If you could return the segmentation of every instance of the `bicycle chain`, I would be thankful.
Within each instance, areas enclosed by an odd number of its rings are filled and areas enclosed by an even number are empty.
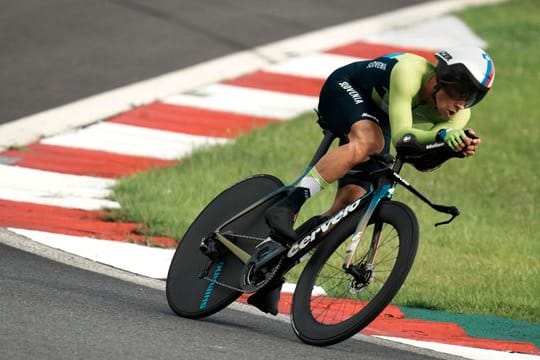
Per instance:
[[[257,240],[261,242],[267,239],[268,237],[267,238],[263,238],[246,235],[241,234],[229,233],[227,235],[239,238],[243,238],[253,240]]]
[[[232,290],[239,292],[245,293],[245,291],[244,290],[233,286],[219,281],[218,280],[214,280],[208,277],[203,277],[202,279],[212,282],[217,285]]]

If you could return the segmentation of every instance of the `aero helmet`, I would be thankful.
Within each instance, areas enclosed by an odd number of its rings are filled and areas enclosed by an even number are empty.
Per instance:
[[[482,48],[472,47],[458,47],[445,49],[438,51],[435,55],[438,60],[436,69],[437,89],[442,88],[451,98],[462,100],[466,100],[466,107],[472,106],[479,102],[487,93],[492,86],[495,75],[495,69],[494,64],[490,57]]]

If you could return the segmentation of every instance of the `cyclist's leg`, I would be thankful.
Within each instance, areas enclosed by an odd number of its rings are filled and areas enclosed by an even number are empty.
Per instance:
[[[345,176],[339,179],[337,192],[333,203],[329,210],[326,211],[324,215],[328,216],[332,216],[351,203],[365,194],[372,184],[367,179],[363,179],[357,176],[346,174]],[[367,174],[377,169],[377,165],[374,160],[368,160],[352,168],[355,173],[362,173]],[[387,152],[387,145],[383,151],[383,152]]]
[[[332,175],[332,182],[342,177],[359,162],[365,161],[369,153],[382,151],[384,140],[381,130],[375,122],[369,121],[357,121],[352,125],[349,137],[350,141],[330,151],[317,163],[315,167],[320,164],[331,173],[335,172],[338,175]],[[281,288],[281,283],[275,286],[260,290],[248,299],[248,303],[255,306],[263,312],[275,315],[277,314]],[[324,215],[330,216],[337,212],[365,193],[365,189],[361,185],[366,185],[362,182],[360,186],[352,181],[347,183],[347,179],[342,179],[333,206]],[[291,237],[296,235],[293,229],[293,219],[302,204],[298,205],[293,203],[292,206],[286,203],[294,201],[294,193],[284,201],[285,206],[277,206],[270,209],[279,209],[279,213],[270,213],[274,217],[267,216],[267,220],[274,229],[284,224],[292,233]],[[299,206],[292,211],[289,207]],[[273,225],[271,220],[276,221]]]
[[[375,161],[371,159],[367,159],[368,155],[373,152],[389,153],[390,149],[390,130],[388,116],[377,108],[372,104],[366,108],[370,111],[362,114],[373,124],[377,125],[379,131],[371,130],[376,132],[374,137],[377,141],[377,150],[373,151],[373,146],[369,149],[366,155],[366,160],[352,167],[355,172],[359,172],[368,173],[377,169],[378,167]],[[338,190],[333,204],[329,210],[324,215],[331,216],[339,211],[352,202],[365,194],[370,187],[371,183],[356,176],[351,176],[344,174],[339,180]],[[364,134],[359,134],[355,132],[357,123],[368,123],[368,121],[359,121],[351,126],[351,130],[346,138],[350,141],[363,141],[359,138]],[[381,149],[381,141],[383,145]]]
[[[380,152],[384,149],[385,141],[381,127],[375,122],[370,119],[364,118],[360,118],[351,125],[348,135],[349,142],[331,150],[321,158],[315,167],[321,177],[330,184],[346,175],[347,172],[357,165],[369,160],[368,154],[376,152]]]
[[[354,184],[348,184],[341,186],[341,183],[336,193],[335,197],[334,202],[330,208],[323,214],[326,216],[332,216],[344,208],[355,200],[359,198],[366,193],[366,189],[361,186]]]
[[[269,209],[266,217],[267,223],[279,237],[280,235],[287,242],[296,237],[293,228],[294,220],[296,215],[306,200],[321,190],[327,184],[335,181],[342,177],[354,166],[366,160],[370,152],[379,152],[385,147],[385,139],[379,118],[385,118],[386,114],[380,115],[381,111],[369,100],[369,96],[357,92],[361,99],[351,97],[349,92],[345,91],[340,84],[345,80],[338,71],[337,76],[333,75],[323,85],[319,101],[319,111],[328,129],[342,140],[341,146],[332,149],[320,159],[313,169],[281,203]]]
[[[315,171],[307,175],[290,195],[267,212],[266,217],[267,222],[270,227],[288,240],[296,238],[293,226],[295,217],[306,200],[320,191],[324,183],[331,183],[339,179],[355,166],[368,160],[368,153],[382,152],[385,142],[382,131],[378,124],[370,119],[360,118],[352,124],[348,135],[349,141],[339,147],[332,149],[320,159],[314,167]],[[309,184],[314,184],[314,187]]]

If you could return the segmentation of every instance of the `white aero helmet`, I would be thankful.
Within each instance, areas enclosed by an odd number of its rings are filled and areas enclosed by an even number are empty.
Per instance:
[[[436,71],[437,84],[437,88],[442,88],[452,98],[458,100],[466,100],[466,106],[469,107],[474,105],[480,101],[487,93],[492,86],[495,75],[495,69],[494,64],[489,55],[482,49],[478,47],[469,46],[467,47],[461,47],[449,48],[438,51],[435,55],[438,60]]]

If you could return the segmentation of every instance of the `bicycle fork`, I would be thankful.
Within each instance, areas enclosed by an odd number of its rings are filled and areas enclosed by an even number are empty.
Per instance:
[[[369,221],[371,218],[381,200],[386,198],[390,199],[394,190],[394,186],[390,185],[384,185],[376,191],[373,195],[369,204],[356,229],[346,250],[345,259],[342,267],[347,271],[352,271],[352,265],[356,251],[367,228]],[[382,228],[382,224],[375,224],[375,229],[373,234],[372,241],[368,255],[365,262],[367,264],[373,264],[375,259],[376,253],[379,245]]]
[[[446,221],[436,223],[435,226],[447,224],[453,221],[460,213],[457,207],[434,204],[427,198],[401,177],[398,173],[401,168],[402,164],[399,159],[394,165],[393,169],[389,168],[385,168],[376,171],[372,174],[384,179],[385,183],[379,187],[373,195],[364,215],[358,225],[347,249],[343,268],[347,271],[353,273],[352,266],[354,255],[359,245],[363,235],[372,216],[382,199],[391,199],[397,184],[401,185],[435,210],[442,213],[450,214],[451,218]],[[375,224],[375,228],[369,252],[367,256],[365,264],[369,265],[373,264],[377,251],[379,245],[382,228],[382,224]]]

